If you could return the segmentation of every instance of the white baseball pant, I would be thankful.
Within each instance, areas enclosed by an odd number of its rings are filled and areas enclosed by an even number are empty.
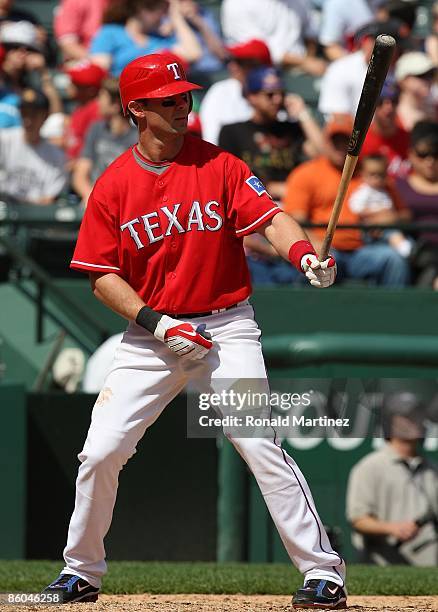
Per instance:
[[[251,305],[245,304],[221,313],[189,320],[197,325],[205,322],[215,344],[204,359],[195,361],[175,355],[162,343],[136,324],[130,324],[116,353],[112,367],[93,409],[91,423],[83,450],[78,456],[81,463],[77,477],[75,506],[69,527],[67,544],[64,551],[65,567],[63,571],[80,576],[96,587],[100,587],[102,577],[106,571],[104,538],[110,526],[117,493],[119,472],[136,451],[136,446],[148,427],[152,425],[166,406],[189,382],[199,380],[202,385],[223,379],[258,379],[268,392],[268,385],[260,341],[260,333]],[[330,580],[342,586],[345,578],[345,565],[337,553],[333,550],[315,507],[310,490],[303,475],[294,461],[272,438],[231,438],[232,442],[255,476],[270,513],[291,559],[306,580],[314,578]]]

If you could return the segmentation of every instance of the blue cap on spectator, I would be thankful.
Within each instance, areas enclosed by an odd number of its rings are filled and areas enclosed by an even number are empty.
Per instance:
[[[247,76],[245,86],[245,93],[257,93],[261,91],[276,91],[284,89],[284,85],[277,70],[271,67],[260,67],[250,71]]]
[[[48,98],[42,91],[30,88],[26,88],[22,93],[19,104],[20,108],[26,107],[30,107],[35,109],[39,109],[49,111],[50,103]]]
[[[394,78],[389,77],[385,81],[382,88],[380,96],[381,100],[385,99],[396,100],[399,96],[399,88]]]

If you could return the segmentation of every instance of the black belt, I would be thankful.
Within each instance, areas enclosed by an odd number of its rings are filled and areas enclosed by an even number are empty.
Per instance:
[[[180,314],[166,313],[161,313],[166,315],[175,319],[196,318],[210,316],[216,314],[221,313],[245,304],[247,301],[237,303],[227,307],[205,312],[199,313],[184,313]]]

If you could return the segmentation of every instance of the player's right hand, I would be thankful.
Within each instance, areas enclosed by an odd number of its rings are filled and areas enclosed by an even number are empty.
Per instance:
[[[187,355],[188,358],[195,360],[203,358],[213,346],[210,334],[205,331],[205,326],[201,325],[197,327],[190,323],[176,320],[164,315],[161,319],[154,335],[165,343],[169,349],[180,356]]]
[[[322,262],[319,261],[316,255],[310,253],[304,255],[301,260],[301,267],[306,277],[312,286],[319,288],[324,288],[332,285],[335,281],[337,272],[337,268],[335,260],[332,256],[330,256]]]

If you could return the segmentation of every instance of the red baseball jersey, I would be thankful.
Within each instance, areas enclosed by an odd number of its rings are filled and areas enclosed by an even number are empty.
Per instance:
[[[395,177],[399,176],[404,177],[409,173],[411,165],[408,159],[408,153],[410,141],[410,134],[399,125],[398,125],[396,133],[390,137],[385,137],[376,131],[372,124],[366,136],[361,152],[361,157],[377,153],[385,156],[388,161],[388,172],[391,176]]]
[[[247,298],[252,291],[243,246],[243,237],[253,232],[280,211],[259,180],[240,159],[195,136],[186,135],[181,151],[170,164],[155,164],[144,158],[135,146],[116,159],[96,182],[84,215],[71,267],[88,272],[112,272],[118,274],[131,285],[149,307],[162,312],[178,314],[201,312],[227,307]]]

